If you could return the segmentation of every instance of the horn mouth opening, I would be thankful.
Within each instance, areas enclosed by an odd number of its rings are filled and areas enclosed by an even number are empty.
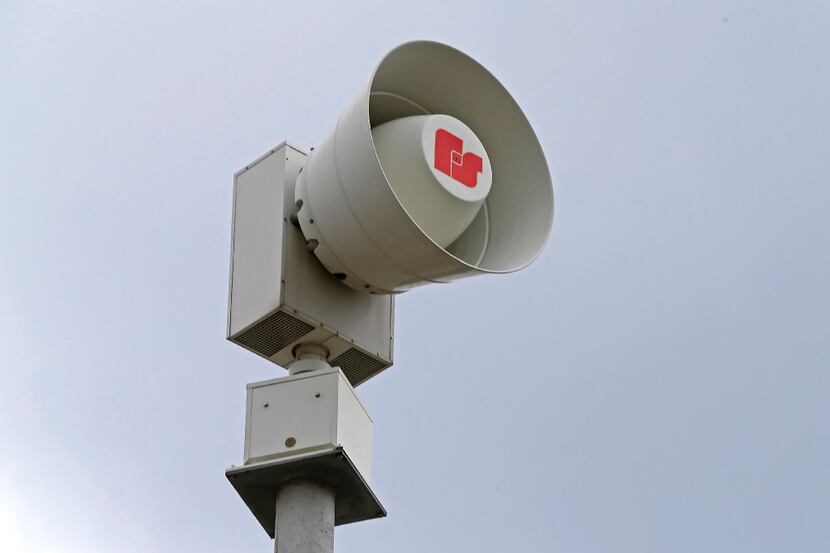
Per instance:
[[[295,216],[307,241],[313,240],[313,253],[331,273],[341,275],[343,283],[357,290],[385,294],[402,292],[422,284],[448,282],[479,274],[513,272],[530,264],[543,250],[552,227],[554,202],[550,173],[538,139],[521,109],[499,81],[475,60],[451,47],[433,42],[408,42],[392,50],[380,61],[369,82],[343,112],[336,125],[306,161],[295,190],[295,198],[303,203]],[[459,144],[453,141],[465,133],[451,131],[451,162],[462,167],[463,171],[436,169],[467,186],[476,186],[470,175],[477,169],[478,157],[482,158],[482,181],[490,184],[479,209],[472,215],[465,211],[464,224],[434,238],[418,222],[441,220],[439,215],[420,219],[406,210],[407,200],[398,196],[382,163],[373,129],[393,121],[413,116],[441,116],[455,119],[471,132]],[[438,158],[438,130],[434,130],[434,144],[421,143],[424,152],[435,149],[429,164]],[[458,184],[437,179],[450,190]],[[467,191],[455,190],[463,200]]]
[[[444,44],[428,41],[416,41],[402,44],[388,53],[380,62],[370,82],[368,104],[368,122],[371,129],[395,119],[416,115],[431,114],[449,115],[463,122],[478,136],[490,156],[493,174],[491,191],[483,208],[464,233],[444,250],[472,270],[493,273],[513,272],[530,264],[543,250],[552,229],[554,201],[550,172],[538,139],[522,110],[504,86],[483,66],[462,52]]]

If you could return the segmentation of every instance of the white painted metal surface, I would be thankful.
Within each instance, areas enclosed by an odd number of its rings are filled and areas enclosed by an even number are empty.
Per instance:
[[[348,381],[338,368],[329,368],[248,385],[244,463],[248,465],[275,459],[295,457],[311,452],[331,450],[342,447],[366,481],[371,482],[372,444],[372,421]]]
[[[354,349],[361,353],[347,355],[354,366],[342,367],[356,385],[392,364],[394,297],[368,294],[349,289],[323,268],[315,256],[308,251],[305,236],[289,221],[294,209],[294,183],[306,156],[305,152],[285,142],[235,175],[228,331],[228,338],[282,366],[287,366],[293,359],[292,348],[301,341],[320,344],[326,348],[330,362]]]
[[[278,309],[281,303],[282,247],[284,224],[280,215],[284,210],[284,194],[280,187],[273,185],[274,176],[284,174],[286,157],[284,153],[288,146],[279,147],[279,153],[273,152],[261,158],[235,176],[228,335],[234,335],[258,320],[264,315]]]
[[[523,268],[538,256],[548,239],[553,219],[553,193],[549,171],[539,141],[518,105],[495,77],[470,57],[444,44],[422,41],[402,44],[384,57],[366,87],[344,111],[335,128],[308,159],[296,185],[296,199],[303,201],[298,216],[305,237],[316,242],[315,254],[331,273],[341,275],[345,283],[353,288],[382,294],[400,292],[429,282],[447,282],[475,274],[511,272]],[[372,128],[400,118],[426,114],[447,114],[464,123],[481,141],[492,165],[492,186],[484,207],[457,240],[444,249],[409,214],[384,173],[376,151]]]

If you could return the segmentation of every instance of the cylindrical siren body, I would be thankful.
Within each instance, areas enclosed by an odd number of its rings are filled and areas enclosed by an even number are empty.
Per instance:
[[[324,266],[351,287],[373,293],[397,293],[429,282],[446,282],[477,274],[513,272],[526,266],[538,256],[547,241],[553,221],[553,193],[549,170],[537,137],[518,105],[496,78],[473,59],[446,45],[420,40],[400,45],[383,58],[369,83],[344,112],[333,132],[310,154],[298,178],[295,193],[301,230]]]

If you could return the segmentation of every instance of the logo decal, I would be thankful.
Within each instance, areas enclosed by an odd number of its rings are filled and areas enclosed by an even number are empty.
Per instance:
[[[437,129],[435,140],[435,158],[434,165],[436,169],[444,173],[469,188],[474,188],[477,184],[478,173],[482,172],[483,158],[471,152],[463,153],[463,140],[444,129]]]

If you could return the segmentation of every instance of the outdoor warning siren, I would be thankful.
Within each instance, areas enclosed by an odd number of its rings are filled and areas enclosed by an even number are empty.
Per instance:
[[[551,231],[554,201],[550,175],[539,142],[520,108],[500,83],[478,63],[450,46],[424,41],[405,43],[384,56],[369,82],[343,114],[328,137],[310,153],[284,142],[235,174],[227,339],[289,370],[288,376],[247,385],[244,465],[230,467],[225,474],[280,552],[333,551],[334,526],[387,516],[371,485],[373,422],[354,389],[393,364],[395,294],[431,282],[447,282],[477,274],[514,272],[538,257]]]
[[[536,135],[518,105],[497,79],[473,59],[450,46],[418,40],[398,46],[382,59],[368,84],[342,114],[333,131],[307,158],[295,186],[296,217],[310,249],[328,271],[353,289],[378,294],[398,293],[430,282],[447,282],[477,274],[513,272],[526,266],[538,256],[548,239],[553,219],[553,192],[548,167]]]
[[[357,386],[393,364],[395,294],[429,282],[446,282],[478,274],[511,272],[529,265],[545,246],[552,224],[553,196],[550,175],[539,142],[520,108],[500,83],[476,61],[449,46],[431,42],[412,42],[400,45],[383,58],[369,82],[342,115],[332,133],[311,153],[284,142],[235,174],[228,331],[228,339],[291,371],[300,372],[305,361],[299,353],[313,347],[318,359],[341,369],[351,386]]]

